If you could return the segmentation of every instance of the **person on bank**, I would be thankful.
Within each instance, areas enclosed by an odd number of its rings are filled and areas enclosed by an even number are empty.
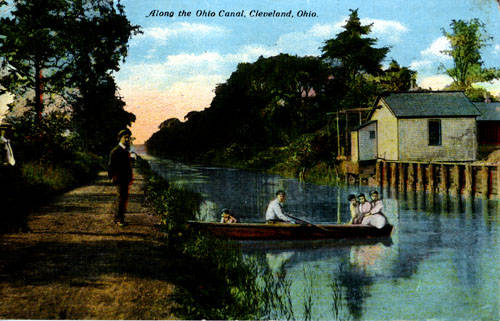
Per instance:
[[[221,212],[221,223],[227,223],[229,224],[238,223],[238,221],[234,216],[233,211],[229,209],[223,209]]]
[[[119,144],[111,150],[109,158],[108,174],[116,188],[117,192],[117,201],[115,205],[114,223],[122,227],[127,225],[125,221],[125,216],[129,195],[129,187],[133,180],[132,162],[129,150],[131,138],[131,131],[128,129],[123,129],[118,134]]]
[[[10,144],[10,140],[6,137],[7,135],[7,130],[11,128],[7,125],[0,124],[0,166],[14,166],[15,164],[15,160],[11,145]]]
[[[266,223],[273,223],[286,222],[294,224],[296,223],[292,218],[288,217],[284,211],[283,206],[286,199],[286,194],[283,190],[276,191],[276,198],[272,200],[269,204],[267,208],[265,217],[266,219]]]
[[[387,223],[387,219],[383,213],[382,214],[383,208],[383,202],[379,197],[379,193],[375,190],[370,193],[371,200],[370,204],[371,208],[369,212],[364,214],[361,224],[373,226],[380,229],[384,227]]]

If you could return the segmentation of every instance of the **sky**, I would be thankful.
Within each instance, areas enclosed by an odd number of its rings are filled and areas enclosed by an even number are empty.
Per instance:
[[[418,72],[418,85],[424,88],[441,89],[451,80],[438,72],[439,63],[450,65],[451,59],[440,52],[449,45],[442,34],[442,27],[449,31],[451,20],[478,18],[486,24],[487,31],[494,38],[490,46],[481,51],[485,66],[500,67],[500,8],[495,0],[421,0],[417,1],[399,0],[245,0],[167,0],[122,0],[126,14],[132,24],[141,26],[142,34],[133,37],[129,44],[129,53],[115,76],[127,109],[138,117],[132,128],[136,144],[141,144],[155,132],[162,121],[174,117],[183,120],[188,112],[208,107],[214,95],[215,86],[226,81],[240,62],[255,62],[260,55],[267,57],[283,53],[301,56],[310,55],[320,55],[320,48],[325,40],[333,38],[341,30],[350,9],[359,9],[358,14],[364,24],[373,23],[371,37],[378,38],[377,45],[391,48],[384,63],[388,65],[391,59]],[[293,17],[250,17],[251,10],[263,12],[287,12],[291,9]],[[496,94],[500,94],[500,80],[486,86]],[[223,13],[242,12],[245,17],[225,17]],[[190,16],[179,16],[181,10],[191,12]],[[300,18],[300,12],[307,13]]]

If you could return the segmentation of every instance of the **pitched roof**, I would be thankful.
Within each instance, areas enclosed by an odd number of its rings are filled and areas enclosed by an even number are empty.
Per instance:
[[[376,120],[372,120],[367,122],[366,122],[358,126],[357,126],[350,131],[357,131],[365,127],[374,123],[376,123]]]
[[[479,103],[474,103],[481,113],[481,114],[482,115],[477,118],[478,121],[500,121],[500,102],[496,102],[488,103],[481,102]]]
[[[449,91],[435,91],[433,92],[408,92],[390,93],[377,99],[376,105],[380,99],[384,100],[396,117],[401,118],[436,117],[455,117],[459,116],[472,117],[481,115],[479,111],[474,104],[470,102],[463,92]]]

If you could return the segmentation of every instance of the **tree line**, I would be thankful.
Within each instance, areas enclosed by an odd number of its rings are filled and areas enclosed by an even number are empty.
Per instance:
[[[168,119],[161,124],[159,129],[146,143],[148,150],[154,154],[188,161],[237,164],[243,162],[243,167],[252,167],[250,163],[263,167],[271,167],[281,161],[295,163],[300,167],[310,167],[319,162],[331,162],[337,155],[339,141],[348,139],[345,127],[359,121],[357,114],[348,114],[339,126],[334,120],[336,111],[371,106],[376,96],[389,91],[407,91],[416,85],[416,72],[392,59],[384,69],[390,47],[377,47],[377,39],[370,36],[372,24],[362,25],[357,10],[351,10],[349,17],[341,32],[331,39],[324,41],[320,56],[294,56],[283,53],[269,58],[260,57],[254,63],[240,63],[226,82],[217,85],[214,97],[209,107],[202,111],[193,111],[187,114],[183,122],[177,119]],[[454,80],[449,90],[464,90],[473,101],[482,100],[490,93],[474,84],[499,78],[500,74],[496,68],[484,68],[479,50],[490,44],[491,38],[485,31],[485,26],[477,18],[469,21],[453,20],[450,25],[451,31],[441,30],[450,42],[451,48],[443,53],[452,57],[454,64],[450,67],[440,66],[440,70]],[[273,162],[262,162],[262,158],[274,158]]]

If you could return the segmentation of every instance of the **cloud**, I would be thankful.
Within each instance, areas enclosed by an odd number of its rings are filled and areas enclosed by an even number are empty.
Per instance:
[[[442,51],[451,49],[451,46],[449,41],[446,37],[442,36],[432,42],[432,43],[429,47],[422,51],[421,50],[421,55],[424,56],[432,58],[447,59],[451,59],[451,57],[443,53],[442,52]]]
[[[494,47],[494,53],[499,54],[500,54],[500,44],[496,44]]]
[[[178,22],[180,23],[174,23],[166,27],[150,27],[142,29],[144,33],[133,38],[131,44],[135,45],[139,42],[146,39],[152,39],[157,41],[163,43],[170,39],[180,37],[189,37],[194,36],[198,38],[201,37],[218,37],[228,32],[226,28],[218,26],[196,23]]]
[[[431,76],[423,77],[418,80],[418,86],[423,87],[421,88],[427,89],[438,90],[443,89],[450,84],[451,84],[452,80],[449,76],[445,75],[433,75]]]
[[[427,68],[433,65],[433,62],[430,60],[416,60],[411,62],[409,68],[415,70],[419,70],[425,68]]]
[[[392,20],[383,20],[377,19],[365,18],[360,20],[362,24],[369,24],[373,23],[372,30],[371,30],[373,34],[381,38],[387,39],[391,42],[398,42],[401,40],[401,36],[408,31],[408,28],[400,22]]]

